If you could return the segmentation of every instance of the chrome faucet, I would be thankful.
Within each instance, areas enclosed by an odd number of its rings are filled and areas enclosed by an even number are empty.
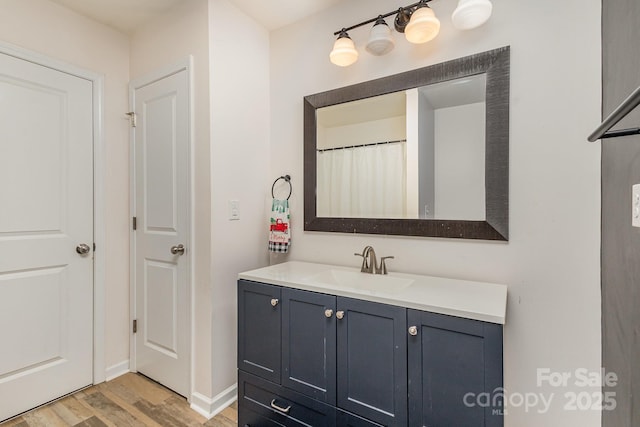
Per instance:
[[[362,256],[363,260],[361,268],[361,272],[365,273],[374,274],[386,274],[388,273],[385,261],[387,259],[393,259],[393,256],[382,257],[380,261],[380,265],[378,267],[375,251],[372,246],[368,245],[363,250],[362,254],[356,253],[353,255],[358,256]]]

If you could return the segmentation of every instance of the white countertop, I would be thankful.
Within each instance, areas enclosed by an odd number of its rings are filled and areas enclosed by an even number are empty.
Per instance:
[[[360,299],[432,312],[500,324],[505,324],[507,285],[391,272],[387,276],[361,273],[359,269],[346,267],[294,261],[284,263],[240,273],[238,278],[299,289]],[[352,283],[367,283],[356,286],[344,285],[350,278],[355,279]]]

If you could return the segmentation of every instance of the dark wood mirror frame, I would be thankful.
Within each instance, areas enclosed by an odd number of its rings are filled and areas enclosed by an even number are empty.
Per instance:
[[[493,50],[390,76],[304,97],[304,230],[312,231],[397,235],[490,240],[508,240],[509,232],[509,84],[510,52],[507,46]],[[464,77],[486,73],[487,84],[486,95],[485,154],[485,221],[469,221],[430,219],[383,219],[318,217],[316,207],[317,160],[316,155],[316,110],[320,108]]]
[[[492,240],[508,240],[509,194],[509,114],[510,82],[510,50],[508,46],[501,48],[354,85],[304,97],[304,231],[315,231],[393,235]],[[316,148],[316,109],[328,106],[414,88],[482,73],[486,73],[485,178],[485,221],[422,219],[379,219],[355,218],[318,217],[316,202],[317,167]]]

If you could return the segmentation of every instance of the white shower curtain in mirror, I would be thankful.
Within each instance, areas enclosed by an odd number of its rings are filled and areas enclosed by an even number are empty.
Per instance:
[[[388,143],[322,151],[317,152],[317,216],[322,217],[398,218],[404,217],[406,213],[406,143],[402,142]]]

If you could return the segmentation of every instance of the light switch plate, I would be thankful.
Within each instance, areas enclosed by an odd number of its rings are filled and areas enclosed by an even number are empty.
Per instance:
[[[239,220],[240,218],[239,205],[239,200],[229,200],[229,220]]]
[[[636,184],[632,186],[632,227],[640,227],[640,184]]]

